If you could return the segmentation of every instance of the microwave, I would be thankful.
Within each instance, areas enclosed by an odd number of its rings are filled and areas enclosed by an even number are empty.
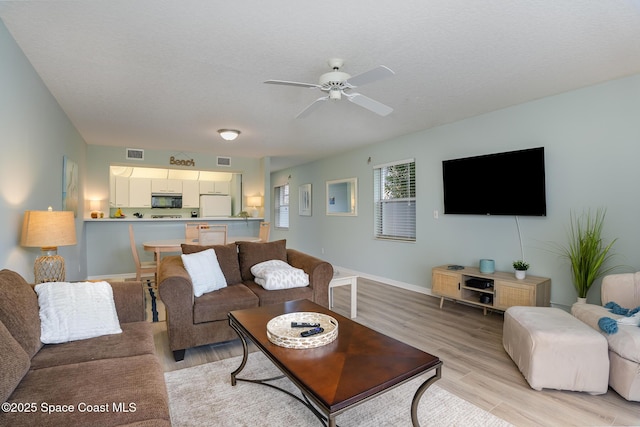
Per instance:
[[[152,194],[151,199],[151,208],[182,208],[182,195],[174,194]]]

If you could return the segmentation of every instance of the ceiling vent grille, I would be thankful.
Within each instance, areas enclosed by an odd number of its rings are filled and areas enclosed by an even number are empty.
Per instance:
[[[222,157],[218,156],[217,159],[217,166],[222,166],[229,167],[231,163],[231,158],[229,157]]]
[[[126,159],[129,160],[144,160],[144,150],[140,149],[135,149],[127,148],[126,151]]]

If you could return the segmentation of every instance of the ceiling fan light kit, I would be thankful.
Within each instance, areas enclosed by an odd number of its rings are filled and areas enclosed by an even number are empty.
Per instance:
[[[343,94],[350,101],[381,116],[386,116],[392,112],[393,108],[365,96],[359,93],[351,92],[352,89],[396,74],[387,67],[381,65],[361,74],[352,77],[348,74],[339,70],[345,62],[341,59],[333,58],[327,62],[333,71],[322,74],[319,79],[319,84],[305,83],[280,80],[268,80],[263,83],[311,88],[315,88],[327,93],[327,95],[317,99],[298,114],[295,118],[301,118],[305,117],[321,105],[321,103],[327,100],[341,100]]]
[[[241,133],[239,130],[227,129],[219,129],[218,132],[223,139],[227,141],[232,141],[236,139],[239,135]]]

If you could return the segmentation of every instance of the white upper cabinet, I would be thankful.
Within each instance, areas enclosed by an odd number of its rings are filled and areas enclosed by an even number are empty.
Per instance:
[[[129,207],[142,208],[147,208],[151,207],[151,179],[147,178],[129,178]]]
[[[172,194],[182,194],[182,181],[175,179],[151,179],[151,193]]]
[[[200,194],[209,194],[228,195],[230,192],[230,181],[200,181]]]
[[[127,207],[129,203],[129,177],[115,176],[113,178],[114,190],[111,196],[112,203],[110,204],[114,207]]]
[[[200,193],[199,188],[199,181],[191,180],[184,180],[182,183],[182,191],[183,199],[182,204],[183,208],[199,208],[199,197]]]

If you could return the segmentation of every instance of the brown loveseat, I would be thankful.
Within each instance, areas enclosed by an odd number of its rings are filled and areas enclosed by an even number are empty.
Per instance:
[[[238,338],[237,334],[229,325],[227,316],[230,311],[261,306],[299,299],[308,299],[328,308],[328,287],[333,275],[333,267],[327,262],[293,249],[287,249],[285,240],[264,243],[244,242],[212,246],[182,245],[183,254],[198,252],[209,248],[213,248],[228,286],[195,298],[190,275],[185,268],[180,256],[167,256],[161,262],[159,278],[159,289],[160,297],[166,307],[169,344],[176,361],[183,360],[185,349],[202,345],[228,341]],[[304,270],[309,276],[309,286],[278,290],[266,290],[254,282],[250,267],[261,262],[275,259],[284,261],[294,267]]]
[[[19,274],[7,269],[0,271],[0,400],[4,403],[0,412],[0,426],[110,426],[125,425],[146,426],[170,426],[169,406],[162,366],[156,356],[151,323],[144,321],[144,300],[141,282],[111,282],[118,317],[122,333],[58,344],[43,345],[40,341],[41,326],[37,293]]]

